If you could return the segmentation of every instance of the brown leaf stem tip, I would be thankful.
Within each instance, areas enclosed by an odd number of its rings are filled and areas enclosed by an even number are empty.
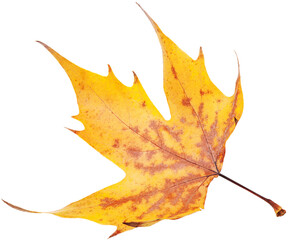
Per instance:
[[[277,217],[283,216],[286,212],[286,211],[285,209],[281,209],[283,208],[271,200],[269,199],[265,200],[272,206],[275,212]]]

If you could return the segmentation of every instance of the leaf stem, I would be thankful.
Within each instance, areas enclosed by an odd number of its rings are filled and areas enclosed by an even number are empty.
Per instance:
[[[264,197],[248,188],[242,185],[228,177],[220,173],[218,175],[223,178],[227,180],[244,189],[251,193],[260,198],[272,206],[275,212],[277,217],[283,216],[286,212],[286,210],[282,209],[283,208],[271,200]]]

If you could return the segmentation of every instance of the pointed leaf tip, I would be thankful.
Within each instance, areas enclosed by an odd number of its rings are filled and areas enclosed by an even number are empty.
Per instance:
[[[156,32],[157,31],[161,31],[158,26],[155,22],[146,11],[142,8],[140,4],[136,3],[144,13],[150,21],[153,26]]]
[[[76,134],[78,134],[80,131],[75,130],[65,127],[66,129]],[[75,118],[77,117],[72,117]]]
[[[139,7],[143,10],[141,6],[138,2],[135,2]]]
[[[199,52],[198,59],[199,59],[203,58],[202,59],[204,58],[202,47],[200,47]]]
[[[39,212],[27,210],[25,209],[12,204],[2,199],[3,202],[12,208],[13,208],[19,211],[31,213],[39,213]]]
[[[108,67],[108,73],[107,77],[111,77],[116,79],[116,77],[113,71],[111,66],[108,64],[107,63]]]
[[[121,233],[117,230],[107,238],[109,239]]]
[[[236,51],[234,51],[236,56],[238,68],[238,73],[237,80],[241,79],[240,78],[240,65],[238,56]]]
[[[134,84],[135,84],[139,81],[138,78],[138,77],[134,71],[132,71],[132,72],[134,76]]]
[[[108,69],[109,73],[112,72],[112,68],[111,68],[110,64],[106,64],[108,65]]]
[[[46,48],[46,49],[50,49],[50,47],[46,44],[42,42],[37,40],[36,42],[40,44]]]

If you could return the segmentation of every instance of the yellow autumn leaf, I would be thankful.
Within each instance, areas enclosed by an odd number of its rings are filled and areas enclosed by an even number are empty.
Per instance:
[[[75,91],[79,108],[79,115],[73,117],[84,124],[85,129],[81,131],[71,130],[104,156],[125,171],[126,176],[122,181],[90,195],[59,210],[50,213],[61,217],[72,218],[83,218],[107,225],[114,225],[118,228],[111,236],[138,227],[149,226],[164,219],[177,219],[203,209],[209,184],[216,177],[220,176],[240,186],[239,184],[220,173],[222,168],[225,151],[225,143],[235,128],[242,114],[243,108],[243,97],[239,73],[236,83],[234,95],[227,98],[210,80],[205,67],[203,53],[201,48],[197,60],[192,59],[172,42],[160,29],[156,23],[146,14],[155,29],[163,51],[164,77],[164,88],[172,118],[166,121],[147,96],[135,73],[133,87],[124,86],[116,77],[109,65],[108,76],[102,76],[79,67],[67,60],[51,48],[40,42],[57,60],[69,76]],[[247,189],[270,204],[278,216],[284,215],[285,211],[277,204]],[[34,212],[29,211],[6,202],[10,206],[23,211]]]

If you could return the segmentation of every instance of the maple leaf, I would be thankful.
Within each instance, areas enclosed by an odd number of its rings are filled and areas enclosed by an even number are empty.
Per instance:
[[[115,76],[110,66],[108,76],[102,76],[83,69],[70,62],[45,44],[40,42],[57,60],[68,74],[75,91],[79,108],[79,115],[73,117],[83,123],[85,129],[81,131],[71,130],[104,156],[109,159],[126,172],[126,176],[122,181],[90,195],[59,210],[50,213],[61,217],[72,218],[83,218],[102,224],[117,226],[117,230],[110,236],[114,236],[125,231],[138,227],[150,226],[164,219],[177,219],[203,209],[209,184],[216,177],[220,176],[240,186],[266,201],[272,206],[278,216],[284,215],[286,211],[269,199],[263,197],[220,173],[225,153],[225,143],[235,128],[242,114],[243,108],[243,97],[239,73],[233,96],[227,97],[211,82],[205,68],[203,52],[201,48],[197,59],[193,60],[173,43],[160,29],[145,11],[157,34],[163,51],[164,73],[164,88],[172,117],[168,121],[164,119],[148,97],[135,73],[133,87],[128,87],[122,84]],[[12,207],[23,211],[37,213],[13,205],[3,201]]]

